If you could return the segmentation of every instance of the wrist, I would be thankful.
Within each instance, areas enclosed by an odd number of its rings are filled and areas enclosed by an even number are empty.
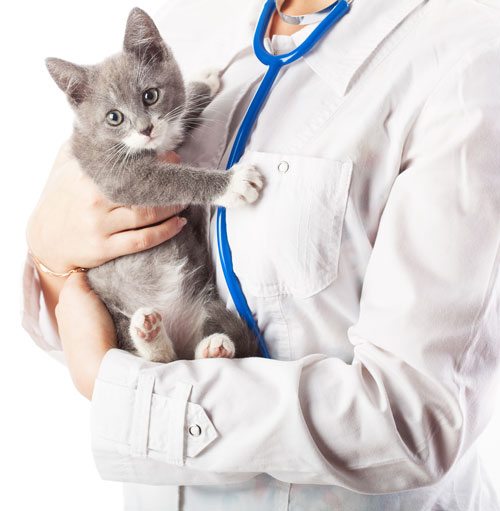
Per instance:
[[[27,226],[25,235],[28,249],[33,260],[38,269],[43,271],[42,266],[48,269],[53,273],[57,273],[64,274],[74,267],[57,254],[57,250],[54,250],[53,245],[49,248],[47,243],[44,240],[45,229],[36,222],[36,213],[34,213],[30,219]],[[48,275],[50,272],[43,272]]]
[[[52,270],[39,259],[29,247],[28,248],[31,256],[33,260],[39,271],[51,277],[62,278],[66,278],[75,273],[86,272],[89,270],[86,268],[78,267],[74,267],[68,270],[63,272],[59,272]]]
[[[49,250],[44,250],[45,245],[40,238],[41,229],[37,229],[34,221],[30,220],[26,230],[26,239],[29,253],[39,272],[51,277],[59,278],[63,278],[67,277],[73,273],[78,272],[87,271],[87,269],[70,264],[59,258],[55,257],[55,252],[53,249]]]

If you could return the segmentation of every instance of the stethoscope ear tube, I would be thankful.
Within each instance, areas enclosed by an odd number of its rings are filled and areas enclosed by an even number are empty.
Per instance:
[[[313,48],[332,26],[338,22],[350,9],[349,4],[346,0],[339,0],[330,12],[301,45],[285,55],[272,55],[264,47],[265,34],[270,20],[275,8],[275,0],[267,0],[258,22],[254,38],[254,50],[257,57],[261,62],[269,67],[239,127],[227,164],[227,171],[240,160],[253,127],[261,109],[271,90],[277,76],[282,67],[291,63],[304,55]],[[262,357],[271,358],[267,346],[254,317],[249,307],[239,281],[234,271],[229,243],[227,235],[226,212],[225,207],[219,207],[217,214],[217,225],[218,247],[221,266],[228,288],[238,313],[246,322],[258,340]]]

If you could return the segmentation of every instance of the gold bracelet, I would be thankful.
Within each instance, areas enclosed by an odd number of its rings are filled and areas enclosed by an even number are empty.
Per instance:
[[[43,273],[53,276],[63,278],[67,277],[74,273],[88,272],[88,268],[84,268],[80,267],[72,269],[67,272],[63,273],[58,273],[51,270],[38,259],[29,248],[29,253],[36,264]]]

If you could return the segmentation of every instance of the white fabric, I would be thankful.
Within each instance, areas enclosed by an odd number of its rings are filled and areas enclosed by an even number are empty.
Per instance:
[[[56,331],[53,328],[44,299],[37,271],[34,262],[28,253],[24,269],[23,280],[23,298],[22,325],[36,343],[44,350],[61,363],[65,363],[61,342]]]
[[[127,509],[236,510],[335,510],[361,511],[500,510],[495,494],[476,457],[475,444],[489,417],[499,365],[500,291],[499,281],[500,155],[497,148],[500,137],[500,14],[498,3],[467,0],[355,0],[349,13],[311,53],[282,72],[262,112],[243,158],[255,162],[267,181],[261,200],[249,207],[228,211],[228,228],[235,268],[274,359],[179,361],[166,365],[150,363],[119,350],[112,350],[104,357],[92,404],[93,449],[98,468],[103,478],[127,482]],[[214,62],[226,70],[221,91],[204,114],[205,122],[182,149],[183,159],[203,166],[223,166],[230,142],[264,68],[247,48],[258,8],[245,2],[171,2],[159,25],[187,72]],[[147,455],[134,456],[131,433],[138,396],[138,385],[144,375],[153,378]],[[291,38],[275,37],[272,43],[278,52],[300,43],[314,27],[306,27]],[[36,324],[38,291],[28,280],[26,313]],[[184,420],[183,406],[174,407],[177,384],[192,386]],[[232,307],[218,266],[218,288]],[[193,437],[188,430],[195,423],[207,437]],[[183,458],[171,457],[179,444],[185,445]],[[185,485],[180,492],[166,486],[153,488],[145,485]],[[287,173],[277,170],[281,161],[289,164]],[[34,335],[44,349],[53,345]],[[172,434],[180,419],[185,427]]]

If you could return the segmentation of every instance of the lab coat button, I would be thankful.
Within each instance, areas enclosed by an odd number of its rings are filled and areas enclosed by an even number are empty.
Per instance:
[[[277,170],[282,173],[286,173],[289,169],[289,163],[286,161],[281,161],[278,165]]]
[[[189,434],[194,437],[198,437],[201,435],[202,431],[200,426],[196,424],[191,426],[190,425],[188,432],[189,430]]]

